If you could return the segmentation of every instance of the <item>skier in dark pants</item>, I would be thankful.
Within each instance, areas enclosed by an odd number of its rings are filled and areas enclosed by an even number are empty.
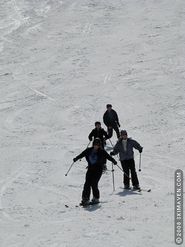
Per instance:
[[[112,105],[111,104],[107,104],[106,109],[107,107],[107,109],[103,116],[103,121],[104,123],[107,127],[107,131],[109,138],[111,138],[113,134],[113,129],[114,129],[117,135],[117,138],[121,137],[120,136],[119,129],[120,125],[119,121],[118,116],[115,110],[112,109]]]
[[[95,121],[95,127],[91,132],[88,137],[91,142],[94,137],[94,139],[96,138],[100,138],[102,145],[103,150],[104,148],[105,140],[109,139],[109,137],[106,131],[102,128],[101,127],[101,123],[97,121],[96,123]]]
[[[103,167],[104,163],[105,165],[106,158],[115,164],[117,164],[116,160],[109,155],[105,150],[101,148],[101,142],[98,138],[93,141],[93,146],[84,150],[82,153],[72,160],[75,162],[79,159],[85,157],[88,163],[88,167],[86,175],[86,178],[82,194],[82,200],[81,205],[83,206],[88,205],[90,197],[91,192],[91,188],[92,190],[93,196],[92,203],[97,203],[99,202],[100,194],[98,187],[98,183],[102,175]]]
[[[121,136],[117,143],[116,144],[113,149],[113,152],[110,153],[110,155],[115,155],[119,153],[121,163],[124,173],[123,181],[125,190],[126,189],[130,189],[129,177],[131,171],[131,178],[134,191],[140,189],[139,183],[135,167],[134,155],[133,148],[137,149],[141,153],[143,149],[139,143],[132,139],[127,137],[127,131],[125,130],[123,130],[120,132]]]

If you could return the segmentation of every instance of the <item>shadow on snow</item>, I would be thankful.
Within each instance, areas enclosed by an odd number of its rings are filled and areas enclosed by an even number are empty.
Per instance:
[[[124,190],[119,192],[118,191],[117,195],[122,196],[135,195],[141,195],[141,193],[137,191],[128,190]]]

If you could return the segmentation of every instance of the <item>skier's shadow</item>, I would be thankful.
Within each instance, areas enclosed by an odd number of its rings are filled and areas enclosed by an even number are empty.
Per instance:
[[[136,195],[140,195],[142,194],[136,191],[130,190],[124,190],[119,192],[118,191],[117,195],[122,196]]]
[[[87,211],[92,212],[97,210],[101,208],[101,205],[99,204],[95,205],[93,205],[83,208]]]

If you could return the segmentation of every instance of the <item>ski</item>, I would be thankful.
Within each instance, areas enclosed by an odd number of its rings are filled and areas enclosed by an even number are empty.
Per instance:
[[[151,192],[151,188],[147,189],[141,189],[143,188],[135,189],[134,189],[130,187],[131,188],[125,189],[124,187],[124,191],[131,191],[135,192],[133,191],[138,192],[143,192],[141,191],[147,192]]]
[[[79,207],[85,208],[97,205],[98,206],[99,204],[99,207],[102,203],[106,203],[106,201],[100,202],[93,202],[91,201],[85,204],[85,205],[81,203],[77,204],[72,206],[67,204],[63,205],[66,207],[64,208],[70,208],[68,209],[73,208],[81,208]]]
[[[144,191],[145,192],[151,192],[151,189],[145,189],[139,188],[141,189],[130,189],[133,191],[140,192]]]
[[[151,192],[151,191],[150,187],[149,189],[140,189],[140,191]]]

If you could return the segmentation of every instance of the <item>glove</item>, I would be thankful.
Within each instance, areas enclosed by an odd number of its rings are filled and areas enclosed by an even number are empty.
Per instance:
[[[110,155],[113,156],[114,154],[113,150],[111,153],[110,151]]]
[[[120,123],[118,122],[117,124],[119,128],[121,127]]]
[[[115,165],[117,165],[117,161],[115,159],[113,163]]]
[[[139,153],[142,153],[143,149],[143,146],[139,151]]]
[[[73,162],[76,162],[77,160],[77,158],[73,158]]]

